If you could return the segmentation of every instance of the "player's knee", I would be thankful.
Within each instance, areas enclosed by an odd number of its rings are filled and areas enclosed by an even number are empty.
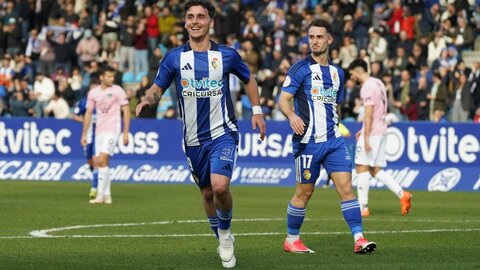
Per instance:
[[[213,193],[214,191],[215,196],[223,196],[229,193],[229,185],[227,184],[220,184],[215,186],[211,188],[213,188]]]
[[[313,194],[313,190],[299,190],[301,191],[297,191],[295,195],[296,199],[301,201],[305,203],[309,203],[308,202],[311,198]]]
[[[214,193],[213,193],[212,189],[208,188],[206,188],[202,190],[202,197],[204,201],[208,202],[213,201],[214,197]]]

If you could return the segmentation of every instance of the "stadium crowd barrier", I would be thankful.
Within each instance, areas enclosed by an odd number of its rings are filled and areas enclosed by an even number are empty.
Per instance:
[[[388,128],[386,153],[388,164],[387,169],[404,188],[415,190],[444,191],[480,191],[480,145],[479,141],[480,125],[472,124],[443,124],[410,122],[394,124]],[[85,162],[83,150],[80,144],[81,124],[70,120],[19,118],[0,118],[0,180],[71,181],[89,181],[91,173]],[[110,164],[114,182],[147,183],[165,183],[194,184],[183,152],[182,127],[180,120],[150,120],[134,119],[131,124],[130,143],[124,146],[121,139]],[[237,164],[233,172],[232,185],[295,186],[295,175],[293,157],[291,153],[291,133],[288,122],[267,122],[268,137],[263,141],[259,141],[259,134],[251,129],[251,121],[240,121],[239,125],[241,130]],[[346,138],[353,160],[355,152],[355,140],[354,135],[360,128],[359,123],[345,123],[353,136]],[[321,185],[326,184],[327,174],[323,171],[316,184]],[[370,185],[375,188],[384,188],[381,183],[373,180]]]

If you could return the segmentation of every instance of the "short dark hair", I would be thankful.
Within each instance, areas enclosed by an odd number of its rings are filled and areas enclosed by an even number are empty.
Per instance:
[[[215,15],[215,8],[211,2],[207,0],[192,0],[184,4],[184,9],[185,15],[189,9],[193,6],[201,6],[208,11],[209,17],[213,19],[214,19]]]
[[[368,72],[368,64],[362,59],[358,58],[354,60],[349,64],[348,70],[352,70],[358,67],[362,68],[365,72]]]
[[[116,69],[109,65],[106,65],[102,67],[101,68],[99,72],[99,75],[103,75],[107,72],[110,72],[115,73],[116,71]]]
[[[310,24],[308,28],[309,30],[312,27],[324,27],[329,34],[333,33],[332,32],[332,25],[328,21],[321,19],[314,19]]]

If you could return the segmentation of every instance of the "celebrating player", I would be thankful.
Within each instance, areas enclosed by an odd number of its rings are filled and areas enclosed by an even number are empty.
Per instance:
[[[329,46],[333,40],[331,33],[332,27],[327,21],[315,19],[310,25],[308,31],[308,38],[311,55],[293,65],[289,70],[283,86],[280,98],[280,108],[288,119],[294,132],[292,141],[297,183],[295,194],[288,204],[287,213],[287,235],[284,245],[284,250],[288,252],[303,253],[312,253],[314,252],[305,246],[300,238],[300,228],[304,220],[307,205],[313,193],[316,181],[323,166],[334,183],[338,194],[341,200],[341,210],[354,238],[354,252],[360,254],[369,253],[375,250],[376,244],[367,240],[363,237],[363,230],[362,219],[359,204],[352,191],[351,176],[352,166],[346,143],[339,130],[338,124],[340,105],[344,98],[344,74],[342,69],[328,62],[328,56]],[[290,107],[293,98],[294,110]]]
[[[378,79],[369,76],[366,62],[361,59],[356,59],[349,65],[349,71],[352,79],[357,83],[362,85],[360,93],[365,109],[365,114],[362,129],[356,134],[357,142],[355,159],[356,169],[357,191],[363,217],[369,216],[370,212],[368,206],[369,181],[372,176],[386,185],[386,187],[399,197],[401,206],[401,212],[404,216],[410,211],[412,194],[410,192],[404,191],[400,185],[396,182],[392,176],[381,169],[386,166],[385,153],[387,125],[385,121],[385,117],[387,112],[387,98],[385,85]]]
[[[185,44],[168,52],[163,58],[153,85],[146,93],[146,99],[137,106],[136,114],[139,115],[144,106],[156,104],[174,79],[177,89],[180,111],[184,126],[184,140],[186,156],[192,175],[200,189],[203,199],[203,205],[212,229],[216,233],[219,240],[219,254],[224,268],[231,268],[235,266],[236,260],[234,253],[234,238],[230,229],[232,214],[232,197],[229,186],[237,155],[238,135],[238,128],[234,113],[234,107],[230,97],[229,82],[229,74],[233,73],[245,83],[246,92],[253,106],[252,127],[260,129],[260,137],[263,141],[266,132],[256,81],[243,61],[235,50],[229,47],[218,44],[210,40],[209,31],[214,25],[215,8],[209,1],[201,0],[187,2],[184,7],[185,13],[185,27],[189,35],[189,41]]]

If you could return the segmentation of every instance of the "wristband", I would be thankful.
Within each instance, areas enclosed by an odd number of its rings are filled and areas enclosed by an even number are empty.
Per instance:
[[[263,114],[261,106],[257,106],[259,105],[255,106],[252,106],[252,109],[253,115],[263,115]]]

